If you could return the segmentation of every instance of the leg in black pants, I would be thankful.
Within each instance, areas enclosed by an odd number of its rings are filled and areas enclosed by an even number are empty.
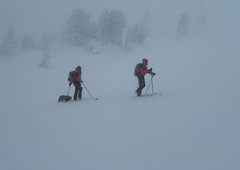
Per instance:
[[[82,88],[80,82],[73,82],[73,83],[75,87],[74,100],[77,100],[77,97],[80,101],[82,97]]]
[[[145,81],[144,76],[140,75],[139,77],[138,75],[139,87],[137,90],[137,96],[141,96],[142,90],[145,86]]]

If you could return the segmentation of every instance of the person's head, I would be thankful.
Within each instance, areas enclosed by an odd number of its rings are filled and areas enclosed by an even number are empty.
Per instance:
[[[145,57],[144,59],[143,57],[142,62],[144,65],[148,65],[148,61]]]
[[[77,71],[81,72],[81,68],[82,67],[78,66],[76,68]]]

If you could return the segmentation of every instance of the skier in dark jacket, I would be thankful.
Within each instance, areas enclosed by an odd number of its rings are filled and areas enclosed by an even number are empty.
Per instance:
[[[81,76],[82,72],[80,65],[79,67],[78,65],[73,74],[73,77],[68,81],[70,81],[69,85],[70,87],[72,83],[73,83],[75,87],[74,99],[76,102],[77,98],[80,100],[82,99],[82,91],[81,82],[84,82],[81,80]]]
[[[145,77],[144,79],[145,74],[148,74],[146,73],[153,75],[154,75],[156,74],[152,72],[152,68],[148,69],[150,70],[147,69],[148,61],[146,58],[143,58],[142,61],[142,63],[139,70],[139,74],[137,75],[139,83],[139,88],[136,90],[137,96],[141,96],[142,90],[145,86]]]

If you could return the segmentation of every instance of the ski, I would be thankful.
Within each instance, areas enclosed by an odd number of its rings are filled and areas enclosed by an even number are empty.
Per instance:
[[[159,92],[155,92],[152,94],[144,94],[140,96],[136,96],[138,97],[145,96],[150,96],[157,95],[158,93]],[[134,93],[137,94],[136,90]],[[162,95],[162,93],[161,93],[158,95]]]
[[[71,100],[68,102],[77,102],[82,100]]]
[[[144,94],[140,96],[152,96],[158,94],[158,92],[155,92],[151,94]],[[160,93],[160,95],[161,95],[161,94]]]
[[[76,100],[69,100],[69,102],[74,102],[81,101],[85,101],[89,99],[79,99],[81,100],[78,99]],[[94,100],[98,100],[98,98],[91,98]]]

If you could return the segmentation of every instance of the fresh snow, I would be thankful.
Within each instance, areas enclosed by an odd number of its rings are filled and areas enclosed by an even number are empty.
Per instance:
[[[43,56],[40,51],[20,50],[13,56],[0,58],[0,152],[0,170],[72,170],[76,169],[89,170],[218,170],[240,170],[240,89],[240,56],[239,39],[234,39],[233,33],[211,24],[204,29],[200,28],[189,32],[189,35],[178,41],[172,36],[160,34],[156,34],[146,42],[144,47],[136,47],[132,53],[125,53],[121,47],[111,46],[104,47],[104,52],[100,54],[87,54],[83,48],[66,46],[57,44],[51,48],[51,61],[50,68],[42,68],[38,66]],[[137,97],[134,93],[137,87],[137,79],[133,74],[134,68],[137,63],[141,62],[142,58],[147,58],[156,75],[153,80],[154,90],[163,94],[145,97]],[[83,68],[82,79],[92,96],[99,100],[93,100],[84,88],[82,101],[62,103],[57,102],[59,95],[66,95],[69,87],[67,79],[69,71],[73,71],[78,64]],[[145,75],[147,87],[150,80],[150,75]],[[74,91],[74,85],[70,90],[70,96]],[[152,90],[150,85],[148,93]]]

